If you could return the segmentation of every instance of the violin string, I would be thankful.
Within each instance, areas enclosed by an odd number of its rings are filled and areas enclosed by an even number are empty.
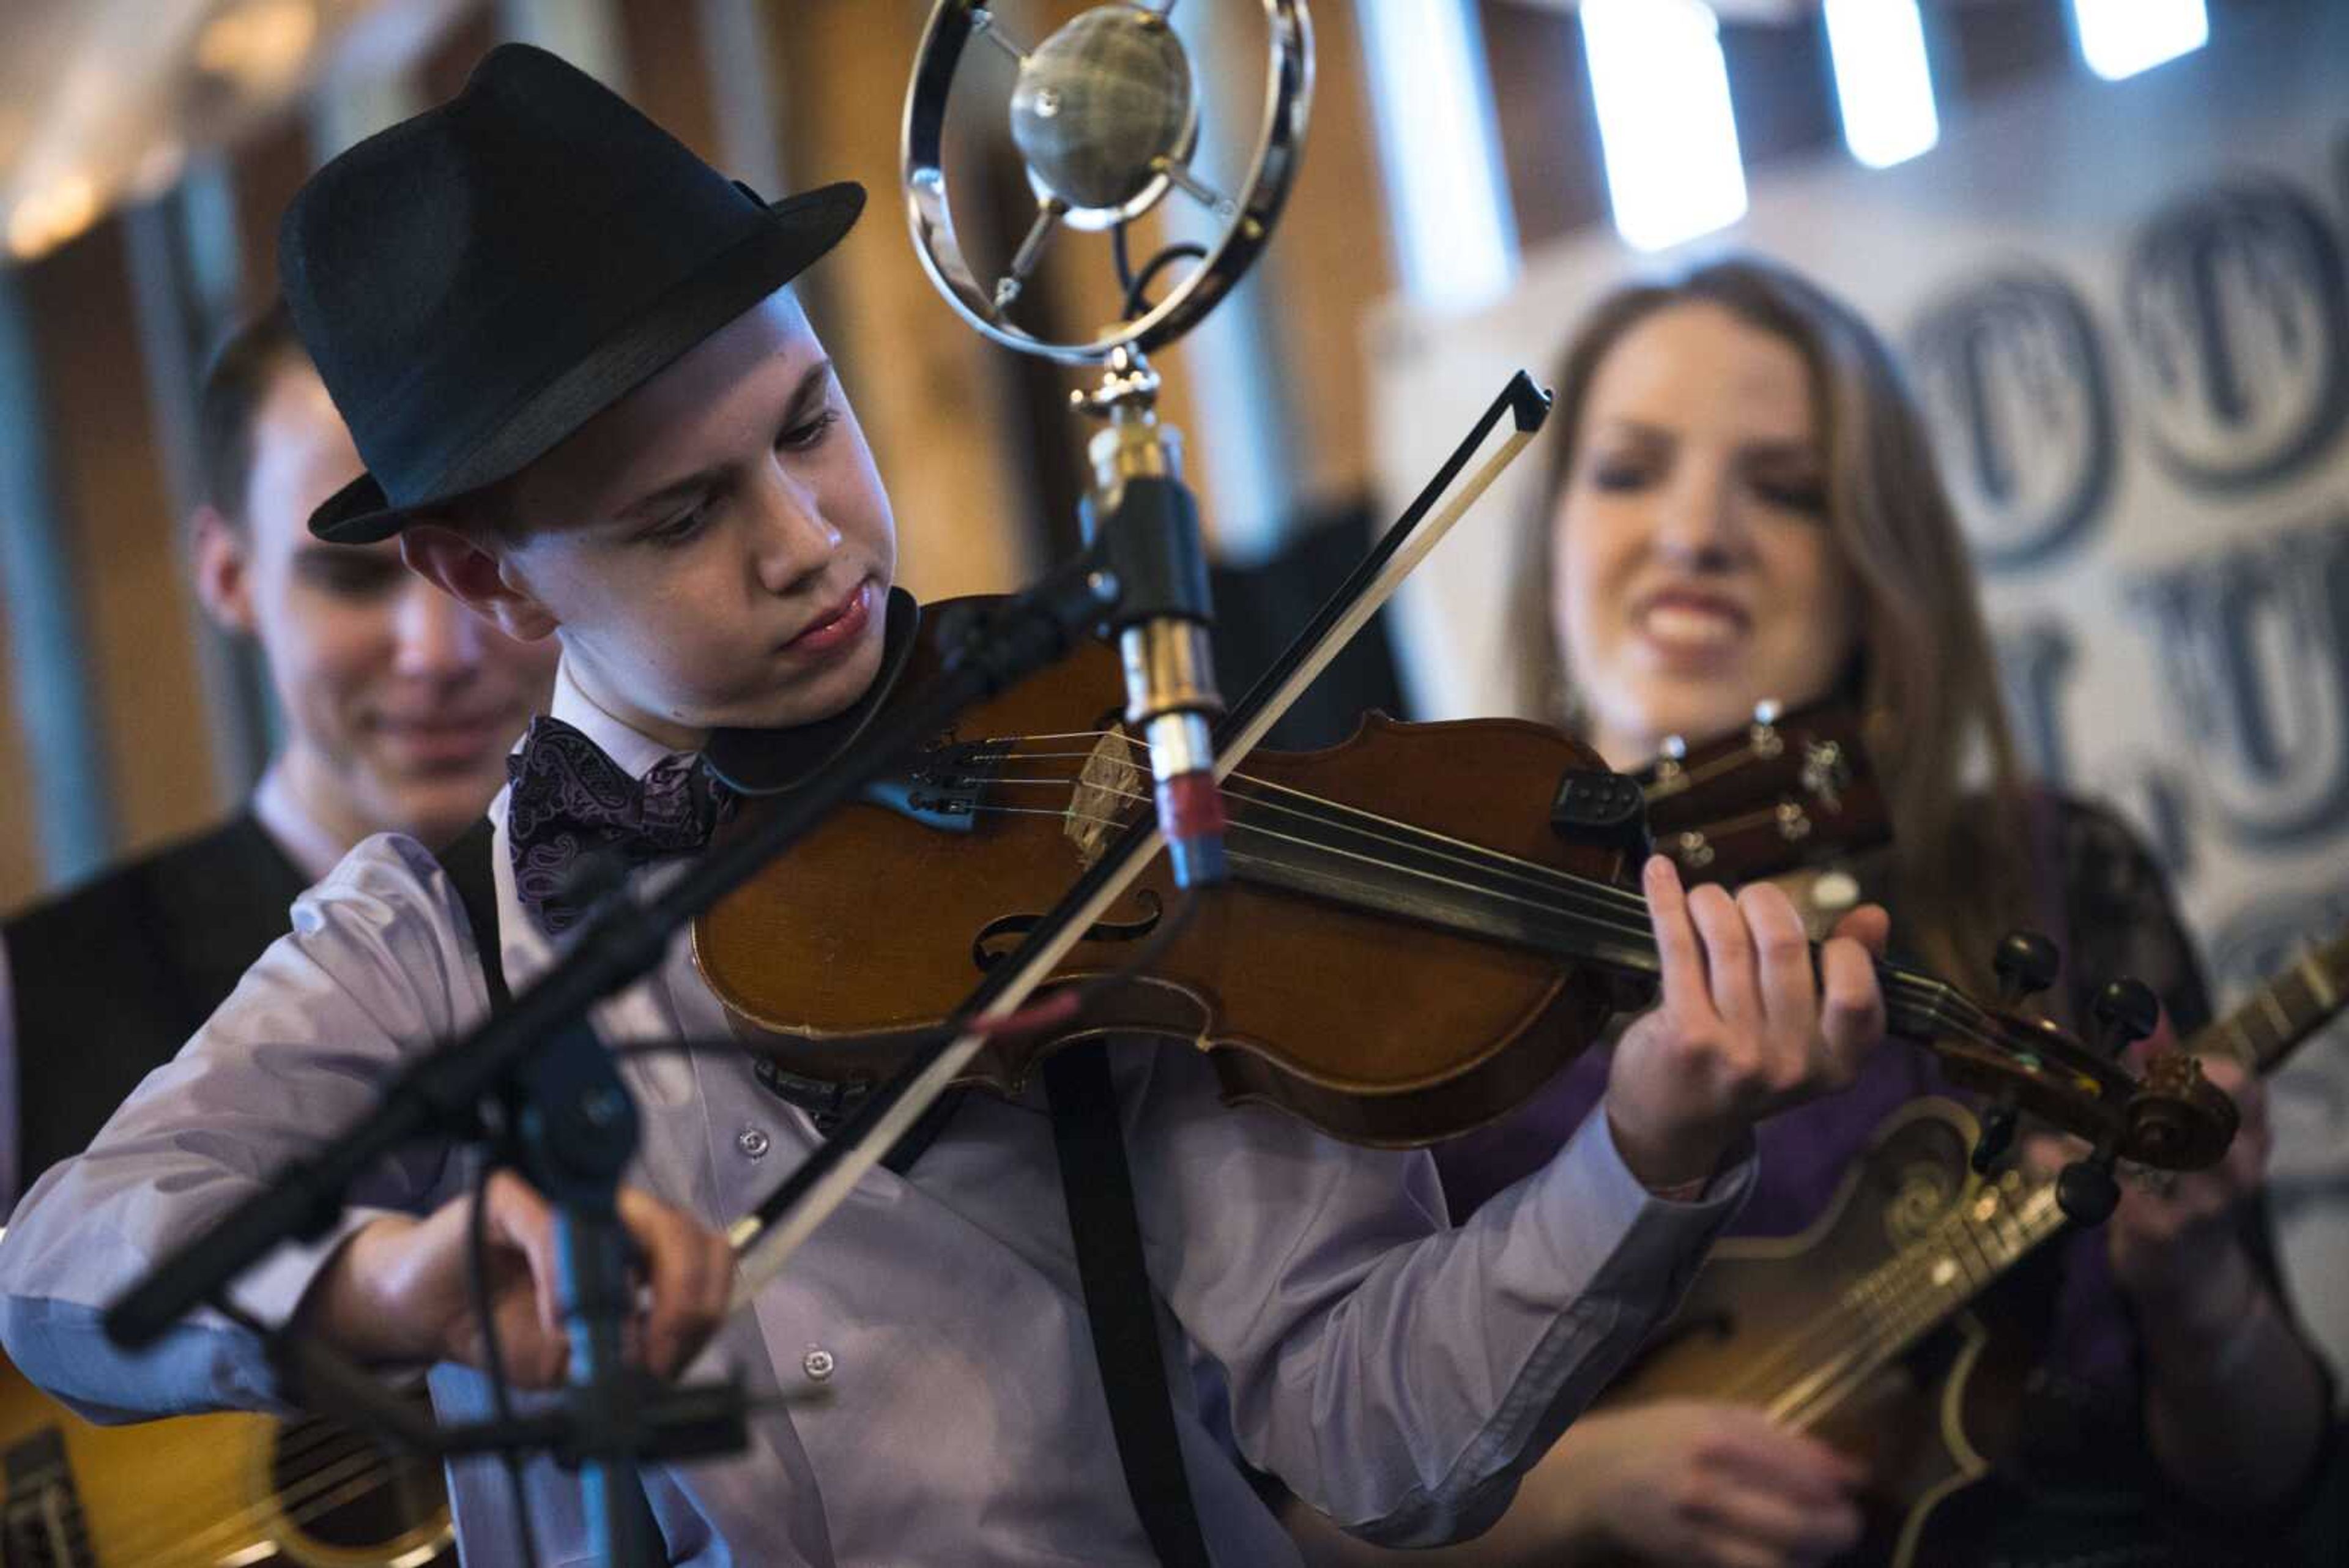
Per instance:
[[[1302,846],[1430,882],[1436,883],[1485,898],[1520,905],[1538,912],[1576,916],[1608,929],[1615,934],[1635,939],[1646,933],[1647,926],[1579,915],[1568,906],[1499,890],[1421,867],[1380,858],[1338,845],[1267,827],[1237,812],[1231,818],[1232,827],[1278,842]],[[1131,791],[1105,788],[1101,792],[1137,802],[1149,798]],[[1589,901],[1578,888],[1567,888],[1560,890]],[[1297,816],[1311,817],[1311,814],[1290,808],[1281,808]],[[1038,812],[1042,808],[991,808]],[[1416,847],[1392,840],[1400,849]],[[1245,801],[1251,798],[1243,794],[1237,798]],[[1359,834],[1361,830],[1340,828]],[[1441,857],[1456,860],[1461,857]]]
[[[1595,899],[1613,902],[1620,912],[1637,917],[1640,927],[1646,927],[1646,904],[1638,895],[1606,883],[1392,818],[1269,780],[1235,771],[1225,782],[1225,794],[1237,799],[1254,801],[1270,810],[1313,818],[1321,825],[1465,865],[1473,868]],[[984,781],[1073,788],[1083,781],[1072,778],[990,778]],[[1352,828],[1334,818],[1340,813],[1377,825],[1384,833]],[[1129,800],[1145,801],[1148,795],[1110,785],[1091,786]],[[1303,804],[1291,807],[1250,791],[1277,791]],[[1132,750],[1142,750],[1142,743],[1119,731],[1102,732],[1123,742]],[[1027,761],[1031,753],[1014,751],[1006,754]],[[1058,753],[1042,755],[1070,757],[1079,753]]]
[[[1467,856],[1453,856],[1485,869],[1497,862],[1550,879],[1550,883],[1584,899],[1609,902],[1642,932],[1650,930],[1648,901],[1638,893],[1454,839],[1287,786],[1235,774],[1232,777],[1288,793],[1316,806],[1360,815],[1416,838],[1435,838],[1468,852]],[[1995,1046],[1999,1042],[1994,1025],[1979,1006],[1937,980],[1909,974],[1892,966],[1878,965],[1880,976],[1895,983],[1902,999],[1943,1023],[1944,1026],[1982,1044]],[[1619,925],[1619,932],[1631,928]]]
[[[1589,901],[1613,898],[1619,890],[1605,883],[1581,877],[1406,824],[1398,823],[1279,785],[1268,785],[1297,797],[1306,805],[1288,805],[1235,787],[1227,779],[1224,792],[1229,800],[1253,803],[1267,810],[1309,820],[1319,826],[1513,880],[1531,883]],[[988,784],[1076,789],[1083,784],[1079,778],[999,776],[988,779]],[[1393,831],[1376,833],[1330,819],[1329,811],[1333,808],[1379,823]],[[1082,786],[1127,801],[1143,803],[1151,797],[1136,791],[1105,784]],[[1639,926],[1645,929],[1644,903],[1634,898],[1628,904],[1615,900],[1621,913],[1640,915]],[[1333,853],[1346,853],[1334,846],[1322,844]]]
[[[1226,794],[1236,793],[1231,786],[1243,784],[1259,791],[1274,791],[1293,797],[1317,809],[1326,821],[1330,813],[1340,813],[1370,822],[1392,833],[1407,833],[1416,841],[1441,843],[1475,856],[1480,867],[1506,866],[1520,877],[1555,886],[1593,889],[1637,907],[1644,916],[1644,902],[1634,893],[1528,859],[1381,815],[1357,805],[1324,797],[1271,780],[1236,770],[1224,780]],[[1144,744],[1120,730],[1097,732],[1122,742],[1132,751],[1146,751]],[[1094,753],[1030,753],[1017,751],[1006,754],[1018,757],[1091,758]],[[1040,738],[1055,740],[1072,737],[1049,736]],[[1077,782],[1053,779],[1045,783]]]
[[[1244,813],[1235,813],[1230,819],[1234,832],[1249,832],[1364,863],[1393,874],[1439,884],[1477,898],[1520,905],[1544,914],[1578,922],[1647,950],[1651,946],[1651,930],[1645,919],[1646,902],[1633,896],[1628,908],[1619,900],[1611,909],[1627,914],[1635,908],[1643,917],[1637,920],[1618,919],[1604,911],[1595,914],[1564,904],[1495,890],[1478,884],[1297,836],[1280,833],[1247,820]],[[1938,1017],[1939,981],[1915,981],[1896,971],[1879,971],[1889,979],[1891,996],[1908,1002],[1912,1012]],[[1998,1038],[1971,1025],[1963,1017],[1939,1017],[1940,1033],[1951,1034],[1992,1050],[2000,1047]],[[1071,813],[981,805],[977,810],[1014,812],[1024,815],[1068,815]],[[1570,883],[1561,889],[1582,903],[1591,902],[1584,888]],[[1133,792],[1104,788],[1102,793],[1136,801],[1148,799]],[[1236,798],[1246,804],[1254,798],[1243,793]],[[1109,826],[1109,819],[1094,816],[1088,819]]]
[[[1396,823],[1424,842],[1415,843],[1335,821],[1320,812],[1267,799],[1252,792],[1235,788],[1229,780],[1223,790],[1227,798],[1253,802],[1268,811],[1311,819],[1324,826],[1444,859],[1517,881],[1588,896],[1598,889],[1612,890],[1608,884],[1586,878],[1424,829]],[[1073,777],[994,776],[986,781],[990,787],[998,784],[1061,788],[1081,787],[1134,802],[1149,801],[1150,795],[1112,785],[1087,783]],[[1335,807],[1368,817],[1369,814],[1279,785],[1247,780],[1250,784],[1281,790],[1319,806]]]
[[[1237,773],[1230,779],[1280,791],[1319,808],[1320,820],[1329,826],[1327,813],[1338,810],[1392,829],[1389,835],[1363,835],[1400,844],[1395,834],[1408,834],[1415,840],[1435,840],[1466,853],[1448,855],[1416,842],[1411,847],[1522,879],[1537,879],[1585,898],[1609,901],[1644,932],[1649,927],[1646,899],[1634,892],[1453,838],[1285,785]],[[1897,994],[1914,1012],[1920,1010],[1979,1044],[1995,1048],[1999,1042],[1994,1025],[1975,1003],[1951,992],[1941,982],[1878,965],[1880,974],[1897,983]],[[1133,750],[1141,743],[1113,730],[1103,733],[1115,736]],[[1146,799],[1135,793],[1101,786],[1127,799]],[[1227,787],[1226,793],[1243,800],[1262,798]],[[1022,782],[1064,783],[1057,779]]]
[[[1889,966],[1878,965],[1879,975],[1887,981],[1888,1002],[1900,1002],[1911,1015],[1936,1024],[1934,1035],[1953,1035],[1994,1051],[2002,1044],[1985,1017],[1967,1000],[1962,1008],[1951,1005],[1955,994],[1941,982],[1909,975]],[[1611,921],[1577,910],[1549,906],[1548,912],[1601,926],[1619,937],[1644,945],[1650,930],[1645,899],[1606,884],[1557,873],[1559,889],[1588,904],[1597,894],[1613,895],[1604,901],[1628,919]],[[1420,869],[1356,855],[1360,858],[1404,875],[1431,876]],[[1100,793],[1140,803],[1149,798],[1135,792],[1100,785]],[[1464,884],[1454,879],[1437,877],[1473,894],[1510,898],[1506,895],[1492,895],[1479,885]],[[1249,802],[1258,798],[1245,791],[1226,791],[1236,801]],[[1340,829],[1401,845],[1393,836],[1363,835],[1360,829],[1349,829],[1340,825]],[[1411,825],[1397,823],[1392,825],[1401,832],[1417,834]],[[1303,800],[1320,805],[1319,798],[1291,790]],[[1316,845],[1334,854],[1350,853],[1330,846]],[[1050,780],[1056,786],[1064,783],[1073,789],[1077,781]],[[1516,902],[1545,908],[1535,900],[1516,898]],[[1314,815],[1288,807],[1291,815]],[[1344,808],[1367,816],[1357,808]],[[1479,846],[1464,846],[1473,852]],[[1456,861],[1464,857],[1447,856]]]
[[[1343,803],[1330,800],[1236,771],[1226,779],[1226,785],[1235,781],[1288,794],[1324,810],[1341,811],[1419,837],[1435,837],[1476,854],[1483,865],[1504,859],[1524,872],[1551,878],[1555,884],[1613,901],[1619,910],[1635,918],[1645,929],[1648,914],[1646,900],[1638,893],[1457,840]],[[1998,1025],[1979,1004],[1939,981],[1906,973],[1889,965],[1878,965],[1880,976],[1899,982],[1901,1000],[1950,1032],[1996,1050],[2003,1044]],[[1060,740],[1114,738],[1132,753],[1147,751],[1144,743],[1120,730],[1113,730],[1010,738],[1009,755],[1020,755],[1016,749],[1026,739]]]
[[[1504,863],[1495,867],[1483,857],[1475,857],[1450,850],[1406,843],[1389,835],[1376,834],[1341,823],[1332,823],[1304,808],[1263,799],[1246,792],[1226,787],[1226,800],[1254,804],[1270,812],[1314,822],[1318,825],[1408,852],[1414,852],[1484,872],[1495,872],[1503,879],[1527,883],[1589,899],[1588,890],[1554,875],[1538,880],[1515,870],[1516,863],[1504,857]],[[1071,787],[1077,780],[1023,777],[992,778],[988,784],[1030,786]],[[1133,802],[1147,802],[1151,797],[1141,793],[1109,785],[1094,784],[1083,786],[1092,791]],[[1335,846],[1321,843],[1319,846],[1340,853]],[[1538,870],[1547,873],[1552,868],[1535,867]],[[1031,811],[1044,811],[1044,808],[1026,808]],[[1432,836],[1445,843],[1439,836]]]
[[[1501,866],[1516,876],[1613,901],[1619,909],[1646,925],[1648,911],[1645,898],[1634,891],[1565,871],[1376,814],[1347,803],[1331,800],[1273,781],[1235,771],[1226,781],[1226,792],[1246,798],[1259,798],[1227,787],[1236,783],[1288,794],[1319,809],[1325,822],[1329,812],[1340,812],[1373,822],[1393,832],[1407,833],[1416,841],[1434,840],[1466,853],[1452,857],[1472,861],[1481,870]],[[1143,750],[1143,743],[1121,731],[1094,732],[1094,735],[1119,740],[1131,750]],[[1008,755],[1091,758],[1094,753],[1011,753]],[[1080,781],[1053,778],[1025,782],[1072,785]],[[1147,799],[1135,792],[1110,790],[1131,800]],[[1038,738],[1059,740],[1081,737],[1056,735]],[[1278,803],[1265,803],[1278,810]]]

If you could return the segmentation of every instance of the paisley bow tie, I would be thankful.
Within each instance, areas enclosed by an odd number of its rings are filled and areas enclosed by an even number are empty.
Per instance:
[[[698,852],[737,807],[736,793],[713,776],[700,759],[667,758],[639,780],[630,776],[578,728],[542,715],[533,719],[520,751],[509,757],[508,832],[516,892],[543,931],[553,937],[571,929],[584,915],[582,874],[591,857],[616,857],[629,868],[663,857]]]

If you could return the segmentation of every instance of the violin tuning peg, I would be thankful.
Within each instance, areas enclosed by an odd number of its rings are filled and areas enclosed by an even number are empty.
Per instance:
[[[1684,762],[1688,753],[1688,743],[1683,736],[1671,733],[1663,738],[1660,749],[1662,757],[1675,763]]]
[[[2059,1207],[2067,1218],[2079,1224],[2092,1226],[2103,1224],[2116,1208],[2120,1194],[2111,1155],[2101,1152],[2066,1166],[2058,1176],[2056,1193]]]
[[[2041,933],[2024,930],[2011,931],[2002,941],[1992,961],[2002,1000],[2009,1006],[2050,989],[2060,973],[2060,954],[2054,941]]]
[[[1783,715],[1783,704],[1775,699],[1764,699],[1755,704],[1753,714],[1754,723],[1761,726],[1775,726]]]
[[[2107,1054],[2117,1056],[2134,1043],[2151,1034],[2158,1025],[2161,1009],[2158,999],[2149,987],[2133,978],[2114,979],[2101,989],[2091,1009]]]
[[[1565,841],[1619,849],[1638,861],[1652,848],[1646,821],[1644,796],[1636,779],[1601,769],[1575,769],[1564,774],[1551,807],[1551,826]]]
[[[1774,700],[1764,700],[1754,706],[1753,722],[1748,731],[1748,745],[1756,756],[1764,759],[1774,759],[1783,753],[1784,742],[1776,728],[1782,711],[1781,704]]]
[[[2018,1112],[2011,1103],[1989,1106],[1981,1115],[1979,1134],[1970,1158],[1971,1168],[1976,1175],[1988,1175],[2011,1146],[2016,1128]]]

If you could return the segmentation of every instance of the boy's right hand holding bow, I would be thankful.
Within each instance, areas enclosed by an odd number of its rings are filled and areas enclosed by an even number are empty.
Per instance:
[[[331,1346],[365,1363],[485,1365],[483,1335],[466,1275],[469,1192],[421,1219],[387,1215],[362,1227],[335,1253],[305,1296],[296,1321]],[[638,1253],[646,1301],[626,1334],[629,1359],[662,1377],[676,1377],[711,1336],[726,1313],[734,1260],[726,1238],[688,1213],[636,1189],[621,1189],[618,1211]],[[570,1345],[562,1321],[554,1210],[521,1177],[501,1171],[488,1181],[484,1220],[489,1259],[488,1280],[507,1378],[517,1387],[550,1387],[564,1381]]]

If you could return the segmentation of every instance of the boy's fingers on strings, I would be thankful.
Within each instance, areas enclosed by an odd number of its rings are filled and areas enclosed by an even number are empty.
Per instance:
[[[1651,856],[1643,868],[1643,884],[1659,951],[1663,1006],[1669,1011],[1682,1011],[1695,1005],[1708,995],[1704,952],[1688,910],[1688,898],[1673,862],[1667,856]]]
[[[1713,1011],[1737,1034],[1752,1041],[1764,1026],[1765,1016],[1756,969],[1755,944],[1738,903],[1718,885],[1704,884],[1688,892],[1688,909],[1702,943]]]
[[[1885,1007],[1869,949],[1852,937],[1832,937],[1821,949],[1819,961],[1822,992],[1818,1031],[1830,1082],[1840,1087],[1852,1082],[1868,1050],[1883,1037],[1886,1025]]]
[[[1836,922],[1831,933],[1832,938],[1848,939],[1857,943],[1871,956],[1881,959],[1887,951],[1890,928],[1889,913],[1879,904],[1868,903],[1855,908]]]
[[[1740,890],[1735,902],[1757,954],[1759,992],[1773,1037],[1782,1044],[1791,1043],[1799,1053],[1814,1033],[1819,1011],[1819,984],[1813,969],[1806,930],[1792,902],[1782,890],[1767,883],[1754,883]]]

